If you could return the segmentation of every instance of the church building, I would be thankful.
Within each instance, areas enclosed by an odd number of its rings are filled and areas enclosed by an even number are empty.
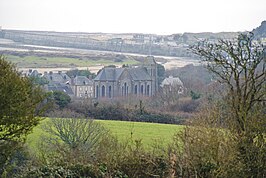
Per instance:
[[[102,69],[99,73],[94,79],[94,97],[99,99],[102,98],[114,98],[118,97],[137,96],[147,96],[149,97],[155,95],[158,89],[157,70],[157,64],[153,56],[149,56],[144,59],[142,66],[136,67],[114,68],[108,67]]]

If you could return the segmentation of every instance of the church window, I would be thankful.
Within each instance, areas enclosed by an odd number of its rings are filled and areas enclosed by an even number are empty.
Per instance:
[[[102,94],[101,92],[103,98],[104,96],[105,98],[105,86],[102,86]]]
[[[97,84],[96,89],[96,98],[100,97],[99,96],[99,86]]]
[[[134,93],[135,94],[136,94],[138,93],[137,89],[138,90],[137,84],[136,86],[135,84]]]
[[[111,98],[112,97],[111,92],[112,92],[112,88],[113,87],[109,86],[108,93],[109,98]]]
[[[127,89],[128,90],[127,84],[125,82],[124,85],[124,95],[127,96],[127,91],[128,93]]]

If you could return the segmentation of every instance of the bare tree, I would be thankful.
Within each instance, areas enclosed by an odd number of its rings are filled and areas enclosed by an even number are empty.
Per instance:
[[[46,134],[43,138],[42,142],[44,142],[42,145],[41,151],[44,152],[50,151],[52,156],[53,155],[60,157],[59,155],[64,156],[61,160],[69,161],[71,160],[81,162],[87,161],[92,158],[95,153],[99,147],[101,142],[104,137],[108,135],[108,130],[104,128],[101,124],[91,119],[86,118],[53,118],[46,123],[42,129],[49,134]]]
[[[224,92],[221,92],[221,99],[211,102],[212,106],[208,106],[199,118],[198,123],[204,123],[207,130],[216,129],[221,127],[225,127],[229,129],[222,129],[224,133],[230,133],[222,136],[229,140],[230,136],[233,140],[229,143],[219,144],[217,145],[225,148],[219,151],[227,149],[226,147],[231,144],[235,153],[233,155],[227,154],[223,155],[229,159],[233,158],[231,164],[236,166],[226,169],[220,169],[222,166],[216,163],[213,165],[218,165],[219,169],[228,175],[227,177],[266,177],[265,168],[266,146],[265,140],[266,126],[265,111],[266,89],[266,77],[265,68],[266,66],[265,47],[258,42],[253,40],[253,33],[239,34],[237,39],[231,41],[227,40],[220,40],[216,43],[204,41],[190,48],[194,53],[200,56],[207,69],[216,75],[218,81],[224,87]],[[209,142],[207,147],[211,147],[216,142]],[[194,143],[186,143],[193,147]],[[217,135],[210,138],[217,138]],[[196,137],[191,134],[190,137]],[[236,163],[234,160],[238,160]]]
[[[265,49],[262,44],[253,40],[253,33],[247,33],[245,34],[240,34],[236,40],[219,40],[218,43],[212,43],[207,41],[203,41],[191,47],[192,52],[200,56],[207,69],[217,76],[217,79],[221,84],[226,85],[227,90],[226,92],[231,112],[235,122],[235,128],[240,132],[246,131],[248,119],[252,114],[252,110],[260,103],[264,101],[265,103],[265,89],[266,77],[265,68],[266,66]]]

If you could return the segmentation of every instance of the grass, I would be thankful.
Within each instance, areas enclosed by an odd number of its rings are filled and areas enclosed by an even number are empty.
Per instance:
[[[134,140],[141,140],[145,147],[149,147],[153,145],[155,141],[165,145],[170,143],[172,139],[174,134],[182,129],[182,126],[178,125],[165,124],[151,123],[137,122],[115,121],[109,121],[103,120],[101,121],[97,121],[102,123],[106,128],[110,129],[111,133],[117,136],[119,140],[124,141],[122,140],[127,140],[132,138]]]
[[[139,62],[132,59],[128,59],[124,60],[121,62],[114,62],[113,60],[101,59],[97,60],[87,59],[89,58],[84,59],[78,58],[58,57],[49,57],[29,56],[21,57],[13,55],[7,55],[7,60],[12,62],[16,64],[19,67],[31,67],[35,68],[42,67],[83,67],[99,65],[109,65],[114,64],[119,65],[126,64],[133,65],[131,64],[136,64]]]
[[[120,121],[100,120],[96,120],[96,122],[100,122],[102,124],[108,129],[109,129],[111,133],[117,137],[119,141],[125,141],[130,139],[135,140],[141,140],[142,143],[145,148],[150,148],[154,143],[158,143],[165,146],[170,143],[172,139],[174,134],[179,131],[184,127],[179,125],[161,124],[154,123],[132,122]],[[41,135],[46,134],[40,127],[50,121],[48,120],[50,119],[46,119],[41,122],[41,124],[34,128],[33,132],[29,136],[28,134],[27,142],[29,146],[33,149],[37,149],[38,145],[38,143],[41,139]]]

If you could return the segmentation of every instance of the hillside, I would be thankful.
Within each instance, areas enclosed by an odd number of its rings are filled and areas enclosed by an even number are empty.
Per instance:
[[[167,35],[145,34],[138,33],[128,34],[95,33],[66,32],[40,31],[33,31],[11,30],[2,30],[0,33],[0,38],[14,41],[16,43],[1,44],[0,48],[1,47],[13,47],[17,48],[22,44],[32,46],[32,45],[56,47],[71,48],[85,49],[103,51],[107,51],[125,53],[134,53],[146,55],[174,56],[177,57],[189,57],[194,56],[187,51],[188,46],[194,43],[203,38],[215,40],[219,38],[224,38],[229,39],[234,37],[238,34],[234,32],[210,33],[190,33]]]
[[[256,28],[252,31],[254,34],[256,38],[266,38],[266,21],[263,21],[260,26]]]

